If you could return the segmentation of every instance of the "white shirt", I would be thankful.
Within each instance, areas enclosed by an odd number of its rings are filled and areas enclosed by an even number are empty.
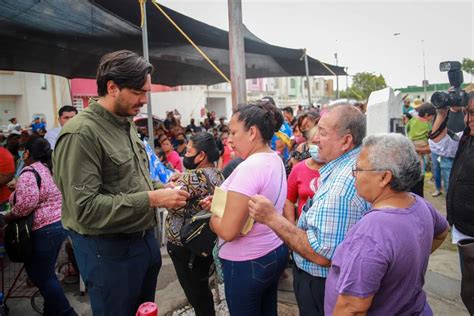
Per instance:
[[[11,124],[8,124],[7,128],[9,133],[17,134],[21,134],[21,125],[18,123],[14,124],[10,123]]]
[[[457,230],[453,224],[452,229],[452,244],[457,244],[459,240],[466,239],[473,239],[474,237],[466,235]]]
[[[50,144],[51,145],[51,149],[54,150],[56,142],[57,139],[62,128],[61,126],[50,130],[46,133],[44,137]]]
[[[458,148],[459,144],[459,140],[453,140],[449,135],[445,135],[439,142],[434,142],[433,140],[429,139],[429,145],[431,152],[438,155],[443,157],[454,158]],[[460,132],[455,134],[459,137],[459,139],[463,136],[463,131]]]

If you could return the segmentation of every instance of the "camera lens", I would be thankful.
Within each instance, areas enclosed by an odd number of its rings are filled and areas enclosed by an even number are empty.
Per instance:
[[[449,94],[448,94],[444,92],[436,92],[432,95],[431,100],[431,102],[434,107],[438,109],[439,108],[447,107],[449,102]]]

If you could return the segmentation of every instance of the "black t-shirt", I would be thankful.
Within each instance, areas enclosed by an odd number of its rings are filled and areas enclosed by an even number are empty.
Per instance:
[[[464,115],[463,112],[456,112],[450,111],[449,114],[447,125],[448,130],[452,131],[453,133],[457,133],[463,131],[465,127],[464,119]]]

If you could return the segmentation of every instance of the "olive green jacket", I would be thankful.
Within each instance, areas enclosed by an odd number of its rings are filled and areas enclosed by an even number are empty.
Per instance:
[[[95,101],[91,101],[90,106],[68,122],[62,129],[57,141],[53,156],[53,173],[55,181],[62,193],[62,218],[63,226],[67,229],[71,229],[81,234],[92,235],[119,233],[131,233],[151,228],[156,224],[154,209],[150,207],[147,191],[155,189],[150,178],[148,166],[148,156],[138,134],[136,127],[130,118],[120,117],[108,111]]]

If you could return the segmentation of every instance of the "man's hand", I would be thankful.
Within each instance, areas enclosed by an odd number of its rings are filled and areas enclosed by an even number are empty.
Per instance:
[[[151,208],[152,207],[175,208],[179,208],[185,205],[187,200],[190,196],[188,192],[182,190],[176,189],[157,189],[159,190],[149,191],[148,194]]]
[[[249,207],[249,213],[252,218],[259,223],[266,224],[277,214],[272,202],[264,196],[260,195],[256,195],[251,197],[248,203]]]

